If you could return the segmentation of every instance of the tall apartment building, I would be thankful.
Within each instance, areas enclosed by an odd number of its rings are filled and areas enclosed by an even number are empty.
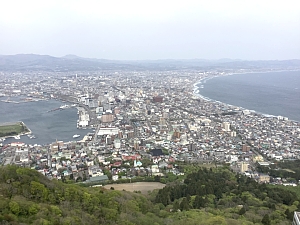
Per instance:
[[[109,113],[110,114],[103,114],[101,118],[101,122],[103,123],[107,123],[115,121],[114,120],[114,115]]]
[[[230,131],[230,123],[228,122],[223,122],[223,128],[226,132]]]

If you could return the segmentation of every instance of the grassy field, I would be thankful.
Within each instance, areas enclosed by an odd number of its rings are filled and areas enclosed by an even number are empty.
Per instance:
[[[28,132],[29,131],[27,127],[21,122],[15,122],[17,123],[6,124],[0,125],[0,137],[9,136],[19,135],[20,134],[24,132]]]
[[[137,191],[139,191],[144,194],[148,193],[148,191],[152,191],[156,189],[162,189],[166,185],[158,182],[137,182],[135,183],[116,184],[111,184],[103,186],[107,189],[109,189],[112,187],[116,190],[124,190],[132,192]]]

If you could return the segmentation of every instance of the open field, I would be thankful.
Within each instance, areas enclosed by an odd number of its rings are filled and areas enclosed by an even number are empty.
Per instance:
[[[0,125],[0,137],[11,136],[18,135],[24,132],[29,132],[28,128],[26,127],[24,123],[20,122],[15,122],[17,123],[4,124]]]
[[[166,185],[158,182],[137,182],[135,183],[115,184],[110,184],[103,186],[107,189],[109,189],[112,187],[116,190],[124,190],[132,192],[136,191],[140,191],[141,193],[145,194],[149,191],[151,191],[157,189],[162,189]]]

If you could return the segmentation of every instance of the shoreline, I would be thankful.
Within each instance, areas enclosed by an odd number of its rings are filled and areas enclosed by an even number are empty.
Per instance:
[[[12,135],[4,136],[0,137],[0,140],[1,138],[4,142],[7,138],[15,138],[17,136],[24,136],[32,133],[31,129],[29,128],[28,127],[23,121],[18,121],[14,122],[9,122],[0,124],[0,126],[7,126],[14,125],[20,123],[18,124],[22,124],[23,128],[28,130],[28,132],[22,132],[16,135],[10,136]],[[16,140],[18,140],[17,138]]]
[[[261,115],[265,117],[278,117],[280,116],[288,118],[288,120],[295,122],[300,124],[300,121],[292,119],[289,118],[289,117],[282,115],[276,115],[260,112],[256,110],[245,108],[241,106],[238,106],[223,102],[214,99],[210,99],[209,97],[204,96],[201,94],[199,89],[203,89],[198,87],[199,84],[203,84],[203,81],[209,80],[215,78],[226,76],[237,75],[254,74],[267,73],[271,73],[290,72],[300,72],[300,70],[282,70],[278,71],[274,71],[250,72],[239,73],[241,72],[235,73],[227,73],[216,75],[214,75],[210,77],[206,77],[199,79],[199,81],[193,84],[193,93],[192,93],[194,97],[199,98],[205,101],[215,103],[222,104],[232,108],[236,108],[244,110],[248,110],[252,113],[260,114]]]
[[[3,112],[2,120],[0,124],[7,125],[14,124],[18,122],[23,122],[28,130],[21,133],[7,135],[0,137],[0,141],[3,145],[7,145],[14,142],[22,142],[28,145],[42,145],[40,146],[49,145],[57,139],[66,142],[76,142],[80,141],[89,133],[91,133],[93,128],[89,127],[85,129],[77,129],[76,124],[78,117],[78,111],[75,106],[69,107],[65,109],[59,110],[59,112],[51,113],[47,113],[47,111],[67,104],[71,106],[70,102],[63,101],[60,99],[56,99],[52,98],[47,101],[41,101],[31,102],[32,105],[24,104],[25,105],[17,104],[10,104],[0,101],[1,106],[6,107],[13,111],[16,106],[19,112],[17,116],[14,117],[10,115],[9,111]],[[29,122],[28,120],[20,108],[24,107],[26,108],[26,112],[32,108],[30,107],[37,108],[38,112],[36,115],[39,117],[36,120],[34,116],[29,115]],[[75,133],[81,135],[81,138],[77,139],[72,138]],[[52,120],[54,121],[58,120],[61,122],[55,126],[52,125]],[[41,126],[35,121],[42,120]],[[16,140],[15,136],[19,136]],[[64,121],[69,121],[68,123]],[[29,136],[32,135],[33,137]]]

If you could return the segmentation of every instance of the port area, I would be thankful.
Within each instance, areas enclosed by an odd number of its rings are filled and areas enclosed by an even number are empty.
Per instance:
[[[26,126],[24,122],[20,121],[16,122],[6,123],[0,124],[0,138],[2,141],[9,137],[13,137],[16,139],[20,139],[20,135],[29,135],[31,134],[31,130]]]
[[[12,103],[16,104],[29,102],[40,101],[45,100],[47,99],[35,98],[28,97],[24,98],[20,98],[16,99],[19,101],[13,100],[12,100],[10,96],[6,99],[4,99],[0,100],[1,101],[7,103]]]
[[[48,113],[51,112],[59,110],[62,110],[74,107],[78,106],[76,105],[78,104],[74,104],[70,105],[66,104],[65,105],[61,105],[60,107],[52,109],[47,111]]]

